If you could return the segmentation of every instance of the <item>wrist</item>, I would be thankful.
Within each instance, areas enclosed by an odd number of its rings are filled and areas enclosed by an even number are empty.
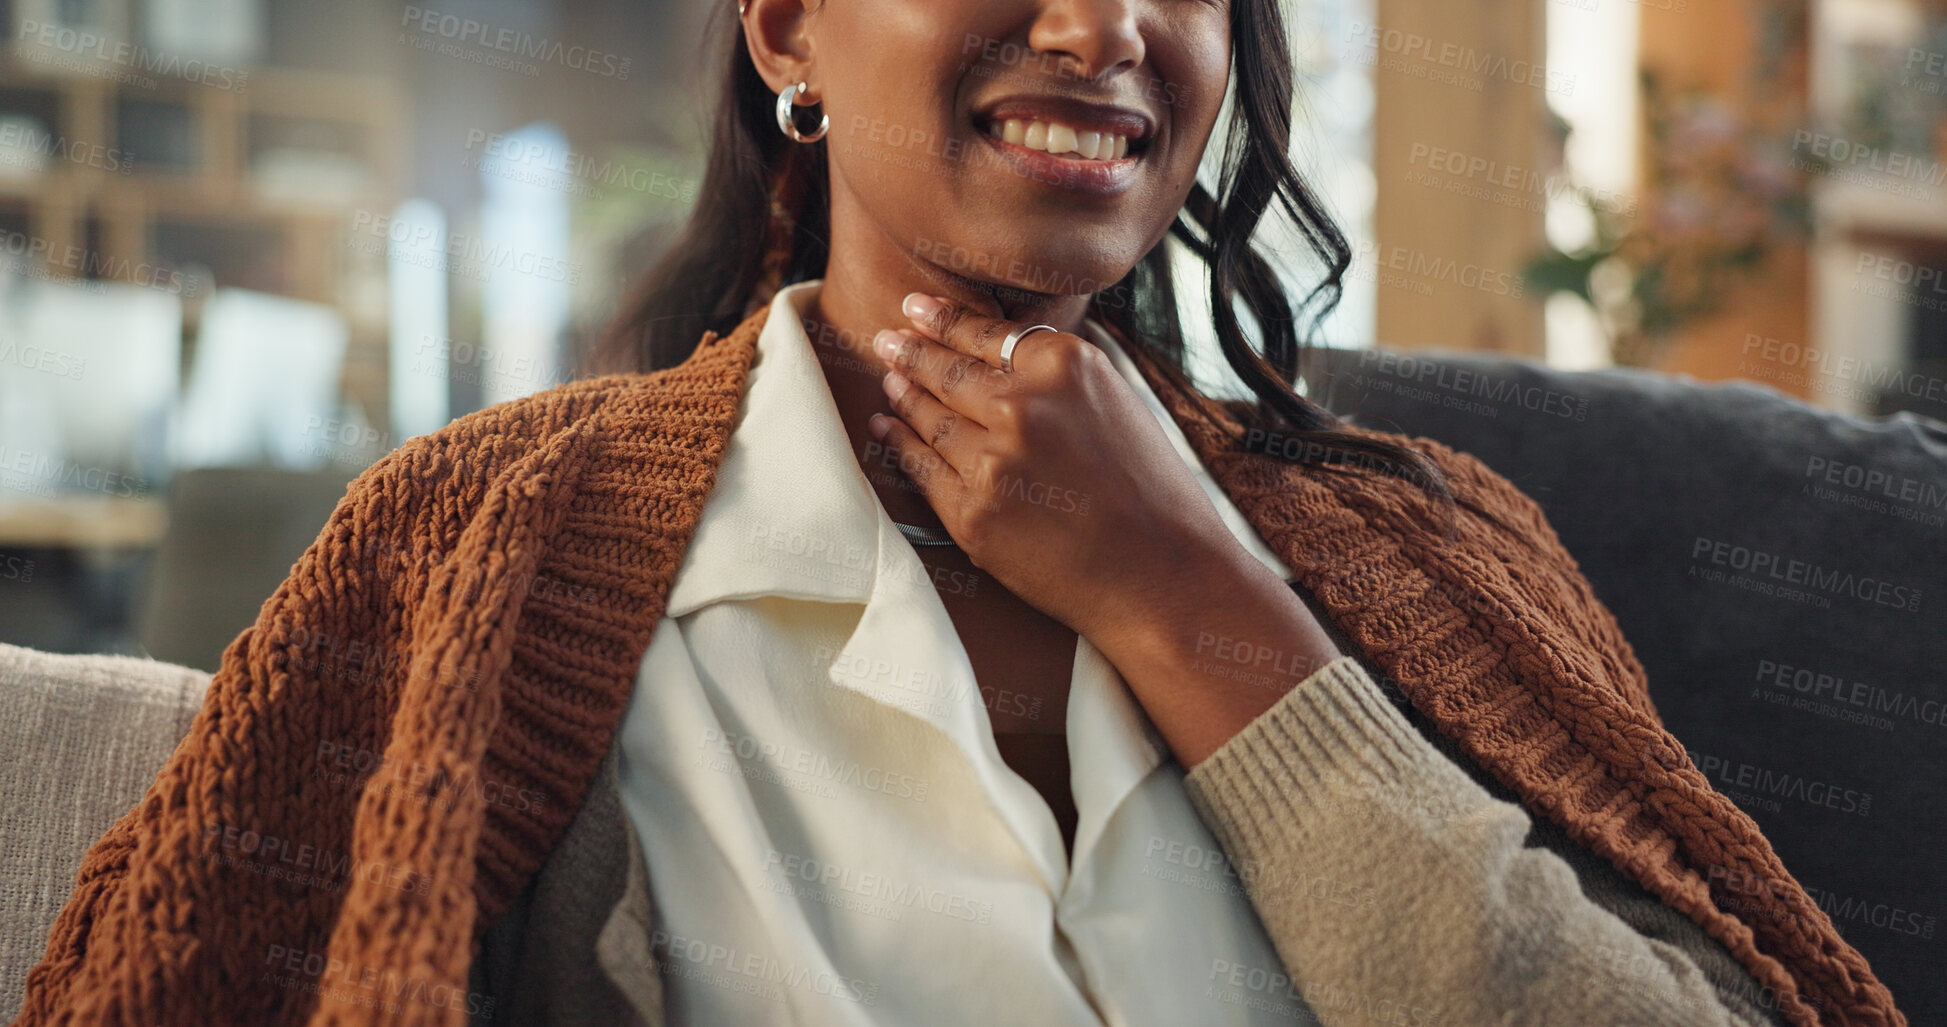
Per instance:
[[[1258,560],[1232,538],[1230,547],[1186,551],[1178,567],[1149,598],[1105,611],[1106,629],[1089,639],[1113,665],[1185,767],[1193,766],[1319,669],[1344,656],[1298,595],[1275,571]]]
[[[1107,591],[1112,598],[1095,606],[1095,622],[1085,634],[1107,656],[1119,649],[1172,635],[1184,624],[1229,597],[1235,599],[1241,587],[1259,584],[1251,579],[1260,574],[1276,577],[1228,534],[1217,538],[1198,538],[1152,547],[1151,557],[1139,566],[1126,566],[1127,580]]]
[[[1101,627],[1089,634],[1091,643],[1118,666],[1153,667],[1162,672],[1181,674],[1194,667],[1285,689],[1341,654],[1306,606],[1279,575],[1226,533],[1222,538],[1173,547],[1169,564],[1148,574],[1142,587],[1122,590],[1125,601],[1102,607]]]

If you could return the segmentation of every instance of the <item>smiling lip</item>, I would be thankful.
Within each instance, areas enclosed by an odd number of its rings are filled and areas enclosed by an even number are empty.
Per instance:
[[[1001,160],[1022,177],[1053,186],[1106,195],[1122,192],[1132,182],[1140,156],[1134,153],[1119,159],[1107,160],[1060,156],[1008,142],[982,130],[978,135],[983,142],[994,149]]]
[[[1145,114],[1126,108],[1050,96],[1018,96],[1004,98],[974,113],[974,130],[1017,174],[1043,183],[1071,190],[1107,195],[1123,192],[1133,180],[1137,165],[1153,140],[1153,123]],[[997,135],[994,128],[1009,119],[1061,123],[1080,131],[1108,133],[1129,137],[1128,155],[1111,160],[1054,154],[1006,141]]]

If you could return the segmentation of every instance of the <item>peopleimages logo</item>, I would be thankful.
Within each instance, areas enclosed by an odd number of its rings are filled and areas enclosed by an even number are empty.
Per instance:
[[[867,791],[925,802],[930,784],[928,780],[793,746],[759,740],[751,735],[708,728],[704,733],[702,748],[717,755],[755,763],[799,776],[810,782],[831,782]]]
[[[1839,675],[1761,658],[1755,679],[1760,687],[1775,693],[1795,693],[1813,712],[1820,712],[1828,701],[1860,709],[1836,711],[1837,719],[1847,719],[1888,730],[1893,726],[1891,721],[1873,714],[1888,714],[1932,726],[1947,726],[1947,703],[1925,696],[1892,690],[1862,681],[1849,680]]]
[[[571,45],[510,27],[490,25],[479,21],[407,4],[402,14],[402,26],[456,44],[469,44],[510,57],[552,64],[602,77],[626,80],[630,74],[632,59],[578,45]]]
[[[1457,179],[1478,180],[1490,186],[1551,201],[1569,193],[1581,193],[1601,208],[1627,216],[1635,214],[1637,203],[1633,198],[1607,190],[1581,186],[1567,178],[1465,152],[1415,142],[1409,150],[1409,166],[1421,166]]]
[[[1756,577],[1762,577],[1830,594],[1852,598],[1877,605],[1918,612],[1923,594],[1922,590],[1869,576],[1863,576],[1719,540],[1699,536],[1694,539],[1691,556],[1695,560]],[[1700,564],[1692,564],[1693,575]]]
[[[982,924],[992,923],[994,908],[993,903],[877,872],[863,871],[810,857],[767,848],[761,868],[769,874],[814,885],[820,889],[847,892],[894,909],[918,908],[944,917]]]
[[[352,232],[370,237],[364,249],[375,253],[382,242],[396,248],[393,253],[401,259],[483,281],[489,280],[491,271],[499,268],[548,281],[577,285],[581,282],[581,266],[577,261],[510,246],[458,232],[441,235],[425,224],[359,209],[351,220]],[[359,248],[362,241],[354,238],[352,245]]]
[[[1443,283],[1498,296],[1521,298],[1526,284],[1520,275],[1424,252],[1398,245],[1382,246],[1369,240],[1354,240],[1354,268],[1384,269],[1422,283]]]
[[[157,52],[123,41],[115,41],[88,31],[22,18],[17,39],[49,50],[143,72],[185,79],[227,91],[242,91],[247,81],[247,71]]]
[[[1347,38],[1377,55],[1381,53],[1404,60],[1411,60],[1465,74],[1502,80],[1518,85],[1528,85],[1565,96],[1572,95],[1576,85],[1576,76],[1548,70],[1545,63],[1523,59],[1512,60],[1501,55],[1411,32],[1352,21],[1348,25]],[[1476,91],[1480,90],[1480,78],[1455,83]],[[1396,72],[1405,68],[1388,67]]]
[[[1713,891],[1722,891],[1731,897],[1719,904],[1741,914],[1760,911],[1764,908],[1749,899],[1777,896],[1788,898],[1794,888],[1800,887],[1842,931],[1848,921],[1861,921],[1878,928],[1919,938],[1932,938],[1937,926],[1937,916],[1892,905],[1843,895],[1809,884],[1800,885],[1791,877],[1768,877],[1753,873],[1748,869],[1712,864],[1707,870],[1707,879]]]
[[[1780,809],[1777,798],[1788,798],[1865,817],[1870,814],[1872,794],[1788,772],[1780,772],[1756,765],[1711,754],[1700,754],[1686,749],[1687,755],[1700,772],[1729,798],[1775,812]]]
[[[694,200],[698,184],[693,180],[676,178],[656,170],[606,158],[598,158],[566,148],[549,146],[508,133],[491,133],[478,129],[469,129],[464,147],[470,155],[462,161],[464,167],[480,169],[504,178],[559,189],[578,196],[599,196],[599,187],[623,189],[674,200]]]
[[[1947,183],[1947,165],[1931,158],[1881,149],[1875,146],[1801,129],[1795,133],[1793,150],[1809,150],[1812,154],[1841,166],[1852,167],[1863,165],[1866,169],[1894,178],[1913,180],[1928,188],[1935,188]]]
[[[148,493],[149,485],[145,480],[95,466],[74,463],[54,454],[11,448],[0,442],[0,488],[52,498],[58,490],[82,491],[120,498],[138,498]]]
[[[29,343],[22,344],[10,339],[0,338],[0,363],[10,364],[60,377],[78,380],[85,375],[86,359]]]
[[[1388,350],[1365,350],[1358,357],[1359,370],[1373,372],[1359,376],[1365,384],[1409,398],[1425,398],[1431,393],[1394,387],[1388,379],[1480,399],[1501,408],[1517,409],[1585,423],[1589,412],[1589,400],[1537,385],[1525,385],[1512,378],[1454,366],[1442,360],[1421,358]]]

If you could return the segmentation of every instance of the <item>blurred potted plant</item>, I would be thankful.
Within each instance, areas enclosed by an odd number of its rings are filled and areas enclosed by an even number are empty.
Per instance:
[[[1623,366],[1651,366],[1679,328],[1718,311],[1731,286],[1753,277],[1780,243],[1807,238],[1810,227],[1809,180],[1827,169],[1819,158],[1792,153],[1792,132],[1767,129],[1723,99],[1695,90],[1679,92],[1666,88],[1651,71],[1639,74],[1648,132],[1649,174],[1640,209],[1631,220],[1582,187],[1574,191],[1595,222],[1593,243],[1572,253],[1551,247],[1523,269],[1529,290],[1539,296],[1568,290],[1592,305],[1609,336],[1613,361]]]

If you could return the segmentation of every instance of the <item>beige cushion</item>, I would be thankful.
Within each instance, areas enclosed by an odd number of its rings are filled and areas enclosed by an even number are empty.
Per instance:
[[[183,736],[201,705],[209,674],[173,664],[125,657],[52,655],[0,643],[0,797],[0,966],[0,1023],[14,1018],[23,1000],[26,975],[42,956],[48,932],[71,893],[74,877],[88,848],[122,815],[135,806]]]

